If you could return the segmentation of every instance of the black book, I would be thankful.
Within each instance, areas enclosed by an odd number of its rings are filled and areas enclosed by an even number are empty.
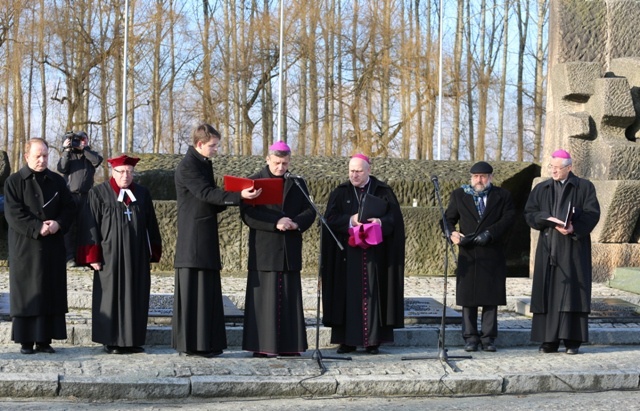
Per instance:
[[[360,206],[358,219],[361,223],[365,223],[368,219],[373,218],[379,218],[383,216],[387,213],[388,204],[386,200],[379,198],[367,193],[363,197]]]

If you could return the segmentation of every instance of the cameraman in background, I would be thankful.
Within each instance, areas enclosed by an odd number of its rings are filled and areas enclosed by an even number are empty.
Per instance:
[[[95,169],[102,163],[103,159],[98,153],[90,149],[88,136],[84,130],[76,133],[72,132],[67,132],[64,136],[63,150],[57,165],[57,170],[64,176],[75,203],[76,207],[76,217],[80,216],[87,199],[87,193],[93,187],[94,181]],[[76,242],[77,234],[77,217],[65,236],[65,242],[67,263],[67,267],[75,267]]]

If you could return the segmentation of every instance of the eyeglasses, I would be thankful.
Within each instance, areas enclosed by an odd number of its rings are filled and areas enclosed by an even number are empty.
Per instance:
[[[559,171],[565,168],[569,167],[569,165],[563,166],[554,166],[550,164],[548,164],[547,167],[549,170],[554,171]]]
[[[117,173],[119,175],[124,175],[122,174],[128,175],[132,175],[133,173],[133,169],[132,171],[126,170],[119,170],[113,169],[113,171]]]

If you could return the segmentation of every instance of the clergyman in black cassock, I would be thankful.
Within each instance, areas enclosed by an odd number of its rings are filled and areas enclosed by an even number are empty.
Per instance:
[[[79,243],[76,259],[77,263],[91,266],[94,270],[92,313],[92,341],[103,344],[108,353],[121,354],[142,352],[146,337],[150,291],[150,263],[160,261],[162,244],[158,223],[149,190],[133,182],[133,169],[139,159],[123,155],[108,160],[112,168],[112,177],[107,181],[92,188],[89,192],[87,204],[83,210],[79,233]]]
[[[283,179],[290,165],[291,151],[286,143],[279,141],[270,146],[266,166],[259,172],[251,176],[250,179],[267,178],[282,178],[284,182],[283,200],[281,204],[260,205],[255,206],[246,204],[241,205],[242,220],[250,228],[249,241],[248,275],[245,302],[243,336],[243,350],[252,351],[257,358],[275,355],[296,355],[307,350],[306,328],[303,309],[300,272],[302,268],[302,247],[303,233],[312,225],[315,218],[315,212],[301,190],[308,192],[305,182],[299,178],[301,188],[297,187],[293,179]]]
[[[225,210],[227,206],[239,205],[242,198],[255,198],[260,194],[260,190],[246,189],[240,192],[228,192],[221,189],[215,183],[211,159],[217,152],[220,135],[210,124],[200,124],[194,130],[192,136],[193,145],[189,147],[185,156],[176,168],[175,175],[178,215],[178,232],[174,265],[175,271],[174,303],[172,321],[172,347],[179,352],[206,357],[218,355],[227,347],[220,276],[221,264],[218,234],[218,213]]]
[[[525,206],[525,219],[531,228],[540,231],[536,249],[531,298],[532,327],[531,334],[531,341],[542,342],[539,351],[545,353],[557,352],[562,339],[567,354],[578,354],[581,344],[588,341],[588,317],[591,307],[592,267],[590,234],[598,223],[600,216],[600,208],[593,183],[572,173],[572,158],[566,150],[556,150],[552,155],[548,167],[552,178],[539,183],[532,190]]]
[[[68,310],[65,249],[63,235],[73,221],[75,206],[65,182],[61,176],[47,169],[48,161],[48,145],[44,139],[34,138],[27,142],[24,149],[26,164],[19,171],[8,177],[4,184],[5,214],[9,229],[8,237],[10,290],[10,314],[12,318],[12,340],[21,344],[21,354],[31,354],[35,351],[53,353],[51,339],[67,339],[65,314]]]
[[[331,343],[341,344],[337,353],[346,353],[355,350],[357,346],[363,346],[370,354],[377,354],[380,343],[394,341],[393,329],[404,327],[404,278],[405,234],[403,218],[397,198],[390,187],[370,174],[370,163],[368,157],[356,153],[349,162],[349,181],[339,185],[330,195],[325,214],[327,222],[346,250],[340,251],[331,235],[323,230],[321,248],[321,261],[323,316],[323,324],[332,328]],[[364,248],[349,245],[349,227],[358,227],[364,223],[380,225],[383,237],[382,243]],[[367,221],[358,221],[361,198],[367,194],[380,198],[387,202],[387,209],[378,216]]]

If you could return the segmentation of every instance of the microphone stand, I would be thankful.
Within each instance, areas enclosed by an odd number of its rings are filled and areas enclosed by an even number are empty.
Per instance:
[[[445,324],[447,303],[448,285],[448,272],[449,252],[452,254],[454,262],[457,264],[456,252],[450,239],[451,234],[449,230],[440,194],[438,181],[436,176],[432,176],[432,180],[435,188],[435,192],[441,214],[441,222],[444,232],[445,241],[444,244],[445,248],[444,257],[444,276],[443,299],[443,304],[438,342],[438,356],[423,356],[401,357],[402,360],[438,359],[442,362],[446,363],[454,372],[460,371],[458,367],[449,361],[453,359],[472,359],[471,355],[457,356],[449,356],[447,347],[445,349]]]
[[[317,293],[316,322],[315,348],[311,358],[317,361],[318,366],[321,370],[321,375],[325,373],[327,369],[322,360],[352,360],[352,358],[348,356],[323,356],[323,355],[319,348],[320,309],[321,305],[321,253],[318,253],[318,260]],[[300,177],[287,177],[293,180],[295,184],[300,190],[315,212],[322,224],[332,236],[340,250],[344,250],[345,249],[329,226],[325,218],[320,212],[315,204],[304,189],[299,181]],[[320,227],[320,242],[322,245],[322,227]],[[286,357],[287,359],[291,359],[291,357]]]

